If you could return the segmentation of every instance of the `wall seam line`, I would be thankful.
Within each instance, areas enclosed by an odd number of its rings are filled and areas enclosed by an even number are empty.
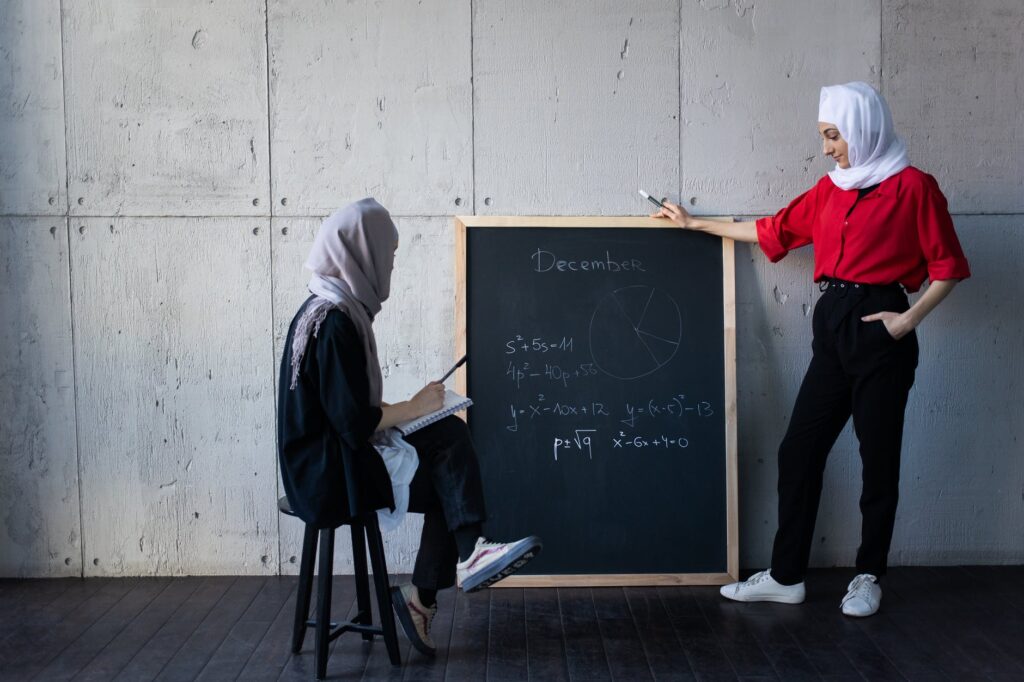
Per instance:
[[[77,358],[75,338],[75,325],[71,243],[70,150],[69,142],[67,80],[66,76],[67,62],[64,47],[64,23],[65,19],[64,0],[59,1],[59,15],[62,68],[61,72],[64,126],[65,166],[65,188],[66,210],[64,216],[67,251],[68,310],[71,348],[73,399],[73,414],[75,434],[75,451],[77,478],[76,485],[79,513],[80,577],[85,578],[85,554],[83,485],[81,459],[81,432],[79,420]]]
[[[677,76],[676,80],[677,90],[677,198],[678,204],[683,204],[682,190],[683,182],[683,152],[682,121],[683,75],[681,55],[682,47],[682,33],[683,29],[682,18],[682,0],[678,0],[677,5]]]
[[[274,501],[275,535],[277,548],[276,575],[282,575],[283,561],[282,553],[280,513],[276,513],[276,504],[281,495],[279,465],[277,456],[278,436],[276,426],[278,413],[275,362],[275,315],[274,300],[275,296],[274,259],[274,217],[275,199],[273,187],[272,136],[270,47],[269,38],[269,0],[264,0],[265,18],[265,39],[267,142],[269,212],[268,225],[268,260],[270,287],[270,360],[273,413],[274,417],[274,472],[275,497]]]
[[[126,214],[81,216],[62,214],[10,214],[0,213],[2,219],[19,219],[88,220],[170,219],[183,220],[253,219],[257,220],[270,217],[264,215],[225,215],[209,216],[187,215],[132,215]],[[719,210],[692,214],[698,217],[708,215],[759,216],[773,215],[777,208],[764,211],[751,211],[745,208],[737,211]],[[949,211],[951,216],[971,217],[976,216],[1017,216],[1024,215],[1024,210],[1019,211]],[[404,214],[391,212],[392,218],[409,219],[430,219],[434,218],[451,219],[460,214],[439,213],[435,214]],[[277,216],[272,219],[301,220],[323,220],[328,213]],[[516,214],[522,217],[549,216],[560,217],[571,217],[581,214],[552,212],[542,213]],[[638,217],[634,215],[613,216],[614,217]],[[604,215],[597,217],[609,217]]]
[[[477,215],[476,155],[475,114],[476,110],[475,89],[475,42],[475,6],[473,0],[469,0],[470,20],[470,73],[471,95],[471,168],[472,214]]]
[[[879,92],[885,97],[885,86],[884,53],[884,8],[882,0],[878,0],[879,17]]]

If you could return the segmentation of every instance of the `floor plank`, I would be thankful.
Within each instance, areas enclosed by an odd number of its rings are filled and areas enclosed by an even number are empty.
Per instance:
[[[137,579],[107,579],[103,578],[82,590],[81,596],[88,595],[58,620],[40,628],[26,628],[27,636],[15,638],[4,643],[16,650],[12,660],[11,651],[4,651],[5,673],[14,676],[22,676],[27,679],[36,676],[48,663],[120,601],[137,583]]]
[[[171,615],[149,640],[144,647],[133,656],[115,679],[124,681],[133,680],[153,680],[199,626],[209,613],[216,608],[236,579],[232,577],[205,577],[197,588]]]
[[[604,646],[598,627],[595,627],[597,617],[592,590],[587,588],[558,588],[566,648],[566,655],[570,681],[583,680],[592,681],[612,679]]]
[[[244,667],[267,631],[277,616],[292,590],[292,581],[278,576],[266,580],[261,590],[228,633],[224,640],[198,675],[196,680],[213,682],[236,678]]]
[[[742,678],[762,677],[770,679],[776,678],[774,668],[748,627],[746,619],[749,615],[763,612],[768,604],[745,604],[723,599],[716,587],[697,587],[692,589],[695,598],[719,645],[725,653],[738,676]]]
[[[170,581],[166,588],[90,661],[76,677],[76,680],[104,682],[115,678],[128,663],[148,642],[154,635],[195,591],[203,580],[199,578],[178,578]]]
[[[226,637],[241,615],[247,610],[262,588],[267,579],[259,577],[239,577],[219,601],[216,607],[210,611],[155,678],[164,682],[182,682],[186,680],[194,680]]]
[[[533,680],[556,682],[567,682],[569,678],[567,663],[565,642],[558,595],[555,589],[524,589],[524,612],[526,621],[528,661],[528,679]]]
[[[50,662],[40,673],[39,677],[46,680],[63,680],[70,679],[92,660],[140,614],[147,608],[149,604],[169,586],[170,582],[168,578],[141,578],[130,591],[55,657]]]
[[[685,651],[678,643],[669,617],[660,598],[658,588],[646,587],[642,588],[625,588],[624,594],[646,657],[651,672],[655,679],[662,680],[684,682],[696,679]]]
[[[524,591],[513,587],[493,590],[490,597],[487,666],[487,679],[499,682],[518,682],[528,677],[528,654],[526,630]]]
[[[653,680],[653,675],[645,654],[644,647],[622,588],[603,588],[593,590],[595,608],[602,640],[612,677],[618,680]]]
[[[696,602],[691,588],[679,587],[671,587],[659,590],[664,607],[680,644],[686,655],[692,669],[698,679],[712,681],[737,679],[736,672],[725,652],[719,644],[709,624]]]
[[[488,622],[492,590],[484,590],[468,595],[459,590],[454,599],[454,620],[450,638],[446,679],[451,680],[483,680],[487,676]]]
[[[238,679],[254,682],[271,682],[277,679],[291,655],[290,649],[298,580],[294,577],[281,577],[288,587],[288,597],[279,610],[270,626],[258,643],[239,675]]]

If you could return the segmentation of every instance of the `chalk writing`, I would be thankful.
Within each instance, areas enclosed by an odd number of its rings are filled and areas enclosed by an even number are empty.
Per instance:
[[[538,248],[531,256],[532,268],[535,272],[540,273],[553,271],[562,272],[647,272],[642,261],[633,258],[621,260],[613,258],[610,251],[606,251],[603,258],[577,259],[568,260],[559,258],[555,253]]]
[[[541,337],[534,337],[530,339],[526,339],[521,335],[516,335],[513,339],[506,342],[505,347],[505,354],[510,355],[520,352],[526,353],[530,352],[545,353],[556,350],[572,352],[574,342],[572,337],[563,337],[560,339],[552,339],[546,340]]]
[[[683,436],[669,437],[665,435],[649,436],[627,436],[624,432],[620,431],[618,437],[612,438],[612,445],[613,449],[623,448],[624,449],[640,449],[649,447],[670,449],[675,448],[683,449],[689,447],[689,440]]]
[[[576,450],[580,452],[586,452],[588,459],[593,459],[592,452],[592,437],[590,434],[596,433],[596,429],[575,429],[573,435],[568,435],[564,437],[554,437],[553,449],[554,460],[558,461],[559,450]]]
[[[560,383],[566,388],[572,380],[595,375],[597,374],[597,370],[592,363],[583,363],[570,368],[563,369],[560,365],[548,364],[535,364],[527,362],[520,364],[509,362],[506,368],[505,375],[519,388],[525,380],[532,379]]]
[[[621,421],[631,427],[635,426],[638,418],[642,416],[653,417],[664,415],[681,419],[689,413],[704,418],[712,416],[714,412],[710,403],[706,401],[691,403],[686,402],[686,395],[678,394],[669,401],[658,403],[652,399],[642,406],[635,406],[628,402],[625,409],[627,417]]]

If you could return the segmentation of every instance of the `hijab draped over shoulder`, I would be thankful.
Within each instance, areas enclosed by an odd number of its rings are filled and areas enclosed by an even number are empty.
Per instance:
[[[318,231],[305,267],[313,272],[308,288],[315,298],[307,304],[295,328],[292,341],[291,374],[291,389],[295,388],[302,359],[311,338],[317,335],[320,326],[329,311],[335,309],[345,312],[353,322],[363,343],[370,394],[369,398],[372,406],[380,406],[382,398],[382,375],[372,323],[382,304],[389,296],[398,232],[386,209],[372,198],[366,198],[343,207],[325,219]]]
[[[858,189],[872,186],[899,172],[910,165],[904,141],[896,134],[890,111],[883,97],[869,84],[862,82],[852,82],[847,84],[823,87],[820,93],[818,121],[834,124],[842,137],[848,144],[849,169],[837,167],[828,174],[833,182],[843,190]]]

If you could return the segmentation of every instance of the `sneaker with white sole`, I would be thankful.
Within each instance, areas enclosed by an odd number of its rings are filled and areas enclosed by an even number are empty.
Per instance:
[[[425,655],[432,657],[436,655],[436,647],[430,636],[431,624],[437,612],[437,604],[430,607],[424,606],[420,600],[417,588],[409,583],[400,587],[391,588],[392,604],[401,625],[407,637],[416,649]]]
[[[542,546],[541,540],[534,535],[507,543],[491,542],[482,537],[478,538],[474,551],[466,560],[457,564],[457,584],[467,593],[482,589],[504,578],[518,570],[540,553]]]
[[[860,574],[855,577],[848,587],[848,591],[841,603],[841,609],[844,615],[855,617],[864,617],[873,615],[879,610],[882,592],[875,575],[869,574]]]
[[[747,580],[720,587],[720,594],[729,599],[742,602],[772,602],[790,604],[798,604],[803,602],[805,598],[805,587],[803,582],[789,586],[778,583],[771,575],[770,569],[756,573]]]

